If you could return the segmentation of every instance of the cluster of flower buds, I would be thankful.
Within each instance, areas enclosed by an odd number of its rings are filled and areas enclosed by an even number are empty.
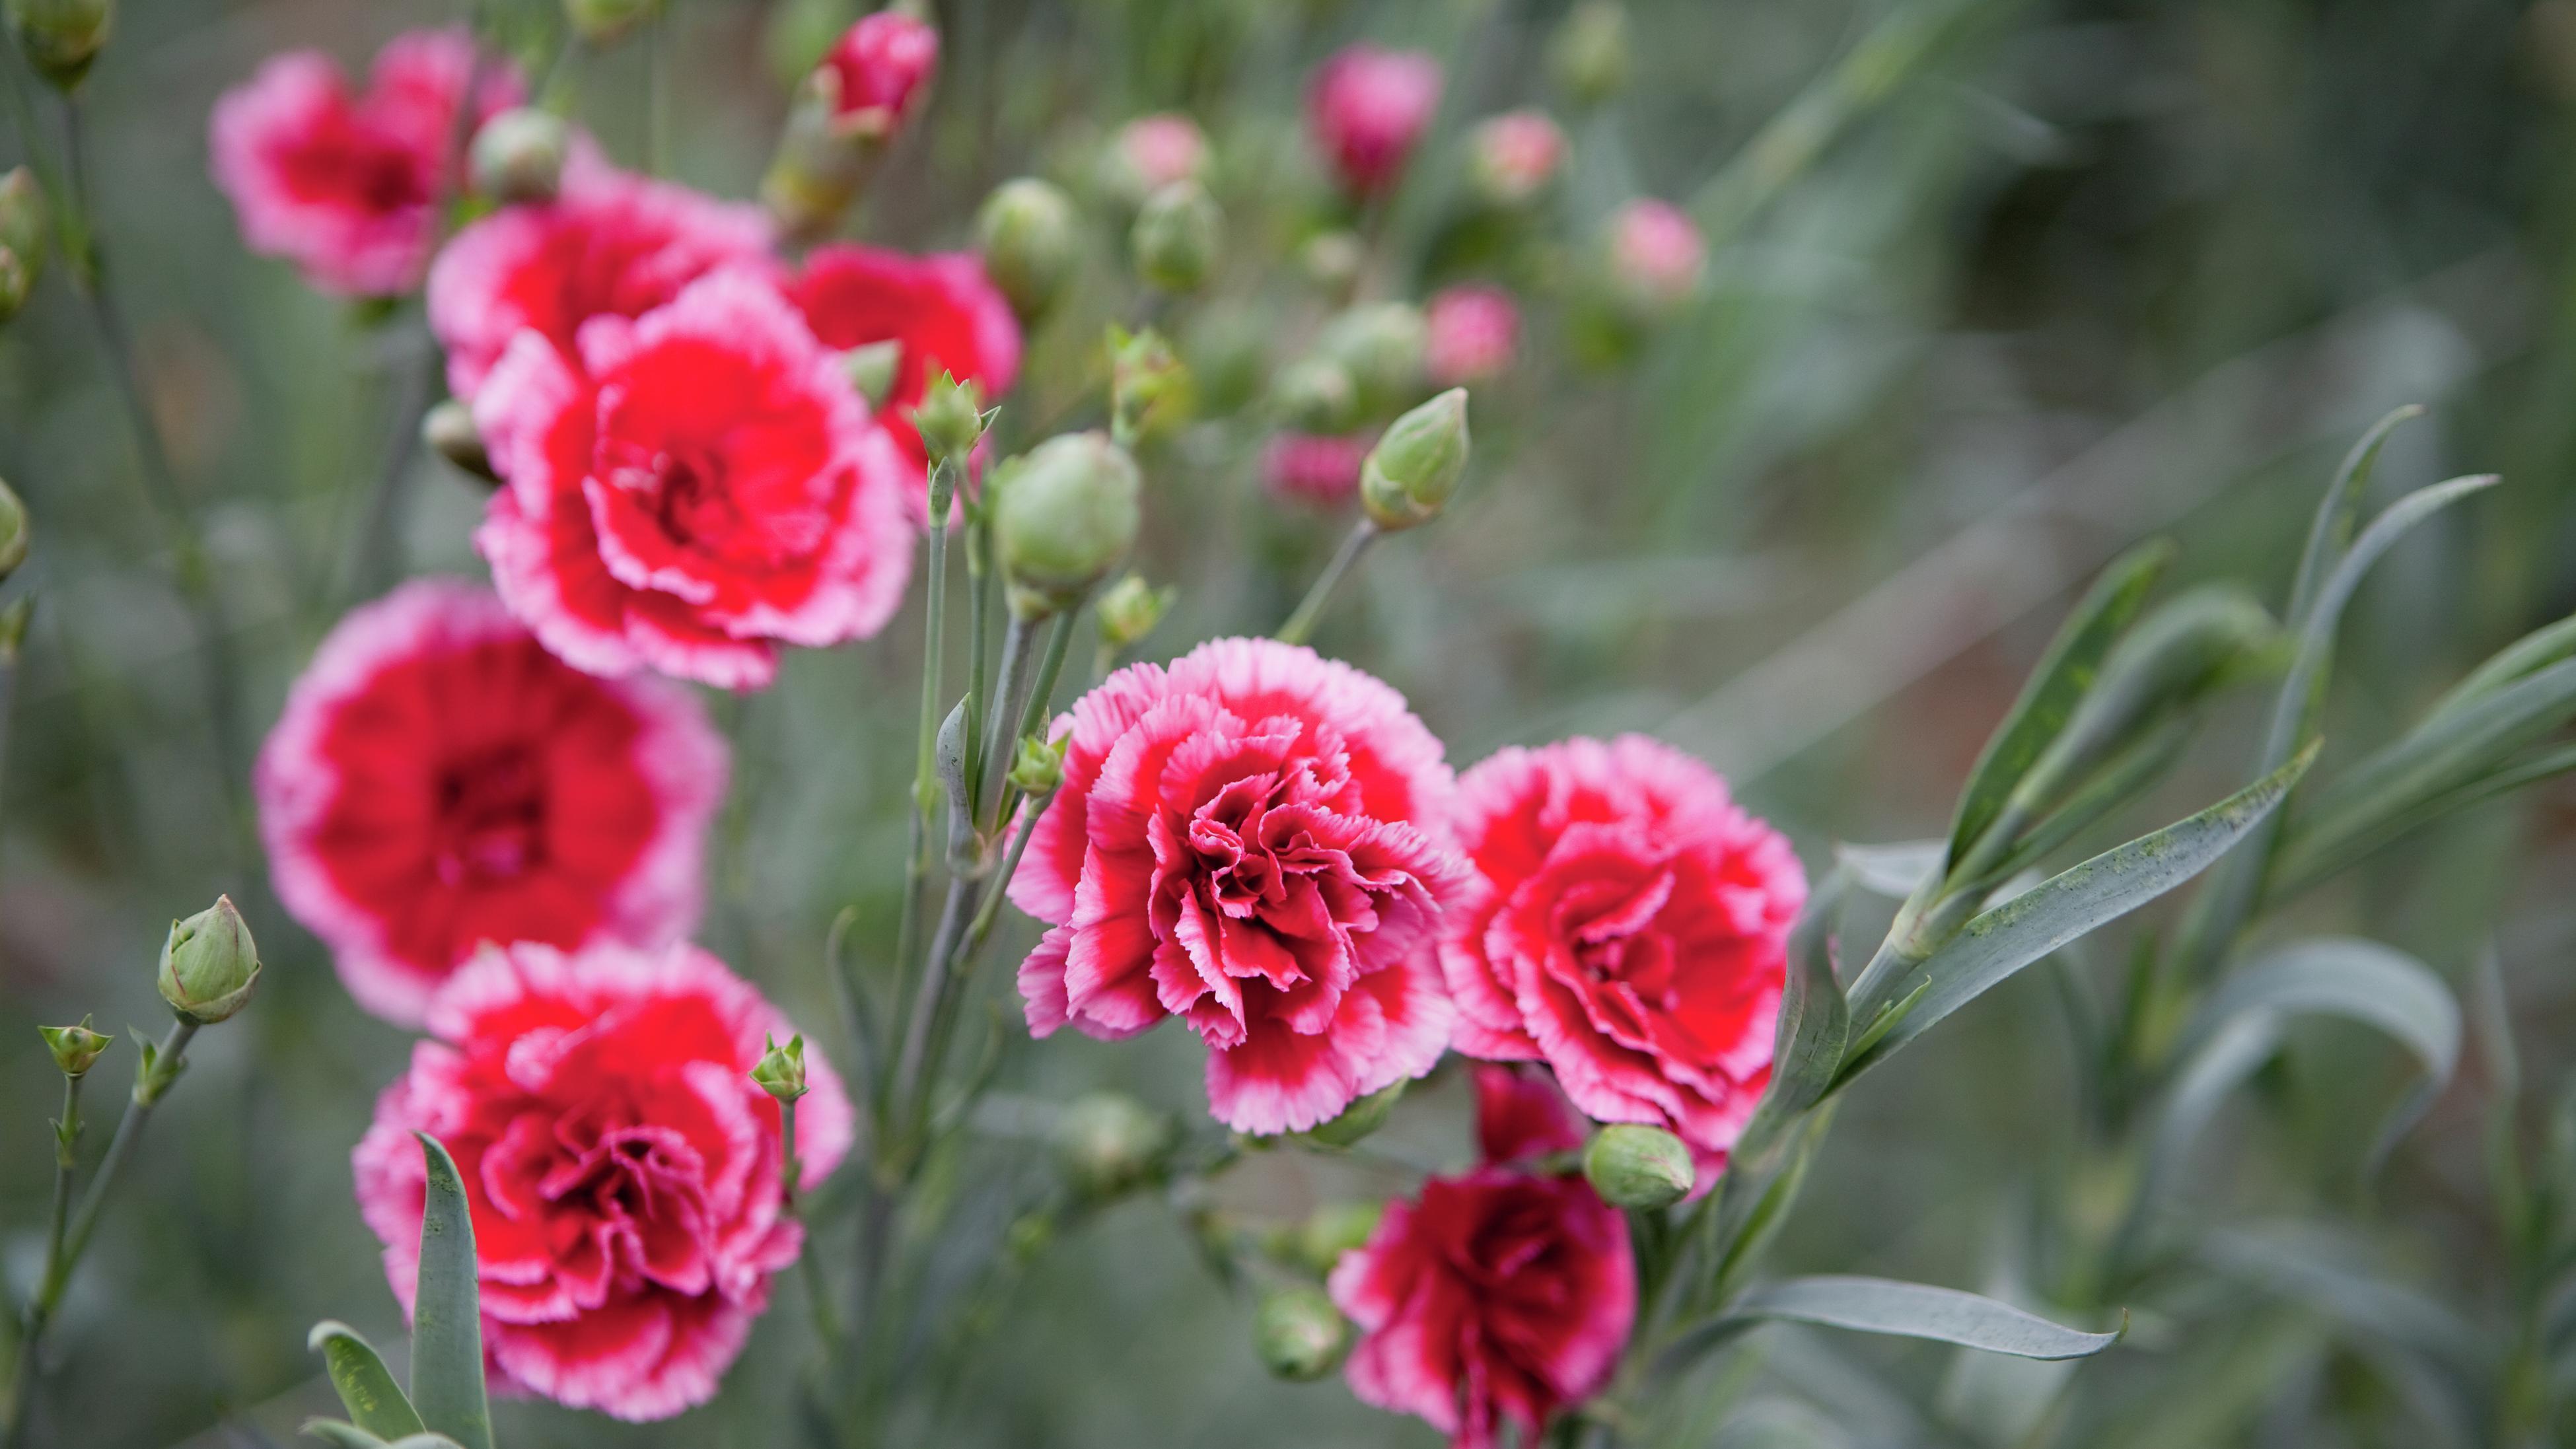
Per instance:
[[[996,472],[989,497],[995,546],[1014,615],[1028,621],[1074,608],[1124,559],[1140,528],[1141,476],[1130,454],[1102,432],[1083,432],[1052,437]]]
[[[1061,188],[1041,179],[1024,177],[1005,182],[988,197],[976,215],[977,245],[985,271],[1024,323],[1045,315],[1063,292],[1080,260],[1080,230],[1074,204]]]
[[[6,17],[30,66],[55,87],[68,90],[82,81],[109,37],[115,17],[115,0],[6,0]]]
[[[0,323],[5,323],[23,307],[41,272],[47,254],[50,214],[43,190],[27,166],[22,165],[0,175]]]
[[[799,89],[762,188],[762,198],[785,234],[809,238],[826,232],[857,197],[887,143],[917,111],[938,64],[938,32],[907,8],[897,7],[864,16],[843,35]]]

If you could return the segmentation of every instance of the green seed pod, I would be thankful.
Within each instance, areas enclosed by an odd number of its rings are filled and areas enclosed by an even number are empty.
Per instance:
[[[40,1026],[38,1029],[59,1069],[68,1078],[77,1079],[85,1075],[113,1042],[114,1037],[96,1032],[91,1025],[91,1018],[85,1016],[78,1025],[59,1027]]]
[[[31,526],[21,501],[4,481],[0,481],[0,581],[5,581],[27,558],[31,540]]]
[[[1139,277],[1156,288],[1173,293],[1194,292],[1211,274],[1223,247],[1223,214],[1212,196],[1195,180],[1180,180],[1161,187],[1145,200],[1130,236],[1132,263]]]
[[[976,217],[976,236],[986,273],[1025,322],[1043,315],[1060,296],[1079,262],[1080,236],[1074,205],[1062,189],[1044,180],[1024,177],[1003,183],[985,200]]]
[[[1315,1210],[1297,1229],[1293,1249],[1304,1265],[1319,1275],[1329,1274],[1345,1253],[1363,1246],[1374,1233],[1383,1216],[1384,1203],[1371,1201],[1329,1203]]]
[[[433,406],[422,416],[421,433],[425,446],[458,468],[487,482],[498,482],[498,476],[470,409],[458,400],[447,399]]]
[[[549,202],[558,192],[569,143],[568,128],[560,117],[537,107],[517,107],[502,112],[485,121],[472,141],[470,156],[472,182],[477,192],[505,205]]]
[[[110,36],[115,15],[115,0],[6,0],[6,14],[30,66],[57,89],[70,90],[83,79]]]
[[[782,1047],[771,1038],[765,1038],[765,1052],[748,1075],[753,1083],[766,1093],[782,1103],[793,1103],[808,1092],[808,1082],[801,1035],[792,1035],[789,1043]]]
[[[1160,1169],[1177,1140],[1177,1126],[1169,1117],[1118,1091],[1094,1091],[1078,1096],[1066,1105],[1053,1133],[1056,1153],[1067,1179],[1078,1193],[1095,1200],[1117,1197],[1150,1180]]]
[[[995,545],[1015,614],[1027,620],[1074,607],[1125,555],[1139,530],[1141,479],[1133,459],[1103,433],[1088,432],[1048,438],[995,479],[992,488]]]
[[[1095,603],[1094,612],[1102,643],[1112,650],[1123,650],[1142,640],[1157,626],[1178,596],[1176,586],[1155,587],[1147,585],[1141,575],[1131,572],[1103,593]]]
[[[158,985],[161,995],[182,1018],[204,1024],[220,1023],[237,1013],[249,1000],[262,966],[248,926],[227,895],[208,909],[184,921],[174,921],[160,958]]]
[[[1272,1374],[1284,1379],[1301,1382],[1322,1378],[1338,1364],[1349,1343],[1352,1328],[1321,1288],[1299,1283],[1265,1290],[1256,1311],[1255,1328],[1256,1349],[1263,1364]]]
[[[1622,1208],[1658,1209],[1679,1201],[1688,1194],[1695,1180],[1695,1167],[1688,1149],[1673,1133],[1657,1127],[1632,1124],[1607,1126],[1594,1137],[1582,1155],[1583,1174],[1604,1200]]]
[[[1441,514],[1462,479],[1470,451],[1465,390],[1452,388],[1408,412],[1389,427],[1362,464],[1360,489],[1363,508],[1370,521],[1382,531],[1401,531],[1429,521]]]

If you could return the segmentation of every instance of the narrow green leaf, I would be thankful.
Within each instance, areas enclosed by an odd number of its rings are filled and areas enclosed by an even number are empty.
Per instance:
[[[2181,822],[2107,851],[1976,917],[1947,945],[1913,968],[1898,984],[1922,994],[1922,1001],[1874,1042],[1854,1047],[1841,1075],[1847,1082],[1995,985],[2066,944],[2170,891],[2223,855],[2278,805],[2315,757],[2314,745],[2263,779]]]
[[[2059,806],[2029,828],[1987,878],[2002,881],[2031,868],[2113,810],[2135,798],[2162,777],[2180,757],[2191,736],[2193,720],[2187,715],[2174,715],[2143,731],[2103,764]]]
[[[2127,1330],[2093,1333],[2062,1326],[2001,1302],[1959,1290],[1867,1277],[1827,1275],[1785,1280],[1753,1289],[1729,1305],[1728,1320],[1784,1319],[1856,1331],[1930,1340],[2029,1359],[2057,1360],[2087,1357],[2111,1348]]]
[[[316,1418],[306,1420],[301,1429],[303,1435],[322,1441],[338,1449],[388,1449],[387,1441],[344,1421]]]
[[[2397,426],[2426,412],[2421,404],[2406,404],[2392,410],[2371,427],[2348,452],[2318,507],[2293,584],[2287,620],[2294,629],[2303,625],[2312,610],[2318,591],[2330,570],[2342,559],[2354,528],[2363,491],[2385,441]]]
[[[354,1424],[374,1435],[389,1439],[424,1431],[425,1425],[374,1348],[361,1336],[340,1322],[327,1320],[316,1325],[308,1337],[308,1347],[324,1356],[328,1373]]]
[[[1993,823],[2017,783],[2057,736],[2091,686],[2105,657],[2139,612],[2150,589],[2175,554],[2170,541],[2156,540],[2126,553],[2109,566],[2069,616],[1976,763],[1960,799],[1949,841],[1946,864],[1955,866]]]
[[[1875,894],[1901,901],[1909,897],[1944,866],[1947,847],[1944,841],[1927,839],[1880,844],[1838,842],[1834,848],[1836,863],[1854,883]]]
[[[1736,1154],[1749,1161],[1763,1156],[1777,1132],[1823,1098],[1840,1064],[1849,1032],[1849,1010],[1833,966],[1833,925],[1845,887],[1846,873],[1838,866],[1821,882],[1792,933],[1788,948],[1789,962],[1776,1025],[1773,1075],[1763,1100],[1737,1143]]]
[[[1738,1222],[1722,1225],[1727,1229],[1725,1245],[1710,1285],[1722,1301],[1724,1295],[1731,1293],[1788,1221],[1789,1211],[1800,1194],[1816,1149],[1824,1134],[1824,1127],[1831,1114],[1827,1112],[1804,1124],[1785,1168],[1770,1182]]]
[[[437,1139],[420,1132],[426,1167],[425,1200],[414,1311],[411,1381],[415,1404],[425,1425],[456,1440],[463,1449],[493,1449],[484,1376],[475,1241],[469,1205],[453,1160]]]
[[[406,1437],[390,1445],[388,1449],[463,1449],[455,1440],[443,1435],[434,1433],[422,1433]]]
[[[2489,658],[2447,692],[2425,716],[2428,724],[2537,671],[2576,656],[2576,614],[2523,636]]]
[[[1851,1039],[1845,1050],[1844,1064],[1838,1072],[1832,1088],[1839,1089],[1865,1066],[1875,1062],[1874,1052],[1881,1042],[1916,1010],[1931,991],[1933,983],[1928,977],[1919,982],[1906,996],[1879,1011],[1859,1034]]]

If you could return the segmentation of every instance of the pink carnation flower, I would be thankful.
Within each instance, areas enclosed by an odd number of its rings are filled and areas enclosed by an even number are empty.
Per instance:
[[[1516,206],[1530,201],[1554,179],[1568,147],[1564,133],[1546,113],[1527,108],[1495,116],[1477,126],[1470,141],[1471,173],[1479,190],[1490,201],[1502,206]]]
[[[1699,761],[1658,742],[1633,734],[1607,742],[1579,737],[1537,749],[1507,748],[1467,772],[1460,782],[1459,839],[1481,876],[1471,902],[1448,916],[1441,955],[1459,1013],[1456,1046],[1471,1057],[1546,1061],[1576,1106],[1595,1120],[1665,1125],[1713,1165],[1732,1146],[1768,1084],[1788,933],[1805,901],[1804,875],[1786,839],[1733,804],[1722,780]]]
[[[1388,686],[1348,666],[1272,640],[1213,640],[1165,668],[1141,663],[1117,672],[1057,723],[1069,740],[1062,788],[1041,819],[1009,892],[1021,909],[1053,926],[1018,972],[1031,1030],[1042,1037],[1069,1023],[1103,1040],[1129,1036],[1177,1015],[1208,1044],[1207,1085],[1212,1114],[1235,1129],[1262,1134],[1304,1129],[1335,1117],[1359,1097],[1428,1071],[1444,1050],[1451,1017],[1433,954],[1439,912],[1458,896],[1464,873],[1440,825],[1452,785],[1439,743]]]
[[[211,174],[236,207],[245,243],[252,251],[291,260],[319,290],[354,296],[396,296],[418,285],[436,234],[436,203],[461,172],[457,112],[474,66],[473,44],[462,29],[407,32],[377,55],[366,93],[354,95],[337,64],[319,51],[303,50],[273,56],[246,82],[221,96],[210,119]],[[475,98],[478,118],[518,103],[522,92],[516,69],[498,64],[486,70]]]
[[[401,1025],[418,1025],[435,990],[481,942],[527,940],[571,948],[603,940],[653,946],[684,936],[698,917],[703,836],[725,788],[727,750],[692,697],[656,681],[604,681],[561,664],[481,586],[438,578],[414,582],[348,615],[320,646],[263,749],[253,780],[277,891],[289,911],[330,946],[341,978],[363,1007]]]
[[[1139,202],[1165,185],[1202,176],[1208,161],[1208,141],[1201,127],[1187,115],[1169,111],[1137,118],[1122,126],[1112,141],[1104,165],[1111,188],[1131,203]]]
[[[1521,315],[1509,292],[1498,287],[1472,284],[1448,288],[1432,296],[1426,310],[1425,372],[1435,386],[1443,388],[1488,380],[1508,370],[1516,357]]]
[[[476,537],[503,599],[560,657],[582,669],[615,676],[644,666],[725,688],[762,688],[774,677],[778,643],[820,647],[875,633],[898,607],[910,564],[912,532],[904,499],[911,471],[891,436],[871,422],[833,355],[762,275],[730,270],[703,278],[639,321],[599,314],[581,325],[572,356],[536,330],[520,332],[476,396],[475,416],[504,480]]]
[[[784,1209],[781,1109],[747,1078],[770,1035],[784,1042],[792,1032],[782,1015],[710,954],[683,944],[644,954],[607,946],[571,954],[523,943],[476,957],[437,996],[407,1073],[386,1090],[352,1159],[361,1216],[383,1242],[386,1273],[407,1314],[412,1309],[425,1190],[418,1130],[439,1139],[457,1162],[475,1227],[486,1360],[498,1386],[635,1421],[665,1418],[710,1399],[767,1302],[772,1277],[796,1261],[804,1230]],[[850,1147],[854,1115],[835,1074],[808,1047],[808,1092],[795,1115],[802,1188],[820,1184]]]
[[[770,242],[770,226],[758,208],[724,203],[685,188],[624,173],[576,148],[559,199],[546,205],[507,207],[468,226],[440,252],[428,276],[427,319],[447,353],[450,387],[457,397],[470,400],[517,334],[533,330],[570,357],[582,322],[597,316],[633,318],[673,300],[683,287],[722,265],[763,260]]]
[[[1679,208],[1661,200],[1641,199],[1625,205],[1611,218],[1609,240],[1614,280],[1640,306],[1652,311],[1666,311],[1688,299],[1698,288],[1706,271],[1706,244],[1693,220]]]
[[[1425,52],[1391,51],[1359,43],[1336,53],[1317,71],[1309,91],[1307,109],[1310,134],[1343,186],[1355,195],[1373,196],[1392,186],[1436,112],[1443,84],[1439,63]]]
[[[862,17],[844,33],[821,64],[835,83],[834,113],[839,123],[871,135],[887,135],[900,127],[918,106],[936,69],[939,50],[938,31],[920,20],[894,10],[881,10]]]
[[[1343,435],[1327,435],[1285,432],[1273,436],[1264,447],[1261,472],[1266,488],[1275,498],[1327,508],[1349,501],[1357,492],[1363,463],[1377,440],[1375,431]]]

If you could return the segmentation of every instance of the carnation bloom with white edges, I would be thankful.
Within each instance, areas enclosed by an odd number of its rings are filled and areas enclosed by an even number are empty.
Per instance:
[[[411,1311],[426,1181],[415,1131],[435,1136],[456,1160],[473,1220],[486,1357],[497,1386],[636,1421],[665,1418],[711,1399],[768,1300],[771,1277],[797,1260],[804,1229],[785,1209],[783,1119],[778,1103],[748,1079],[769,1037],[789,1038],[789,1023],[752,988],[706,952],[683,944],[643,953],[608,946],[571,954],[529,943],[485,953],[459,972],[436,999],[407,1073],[386,1090],[352,1160],[361,1215],[382,1242],[389,1283]],[[850,1147],[855,1116],[830,1065],[808,1052],[808,1092],[795,1113],[802,1188],[819,1185]]]
[[[363,1007],[402,1025],[418,1024],[435,989],[482,942],[530,940],[571,947],[603,940],[655,945],[683,936],[698,918],[704,835],[726,786],[727,751],[694,698],[659,681],[604,681],[561,663],[483,587],[454,579],[418,580],[345,617],[298,680],[258,762],[254,786],[277,892],[289,911],[330,946],[340,976]]]
[[[1452,1015],[1433,952],[1441,909],[1459,899],[1466,875],[1443,827],[1453,782],[1439,743],[1387,684],[1302,647],[1255,639],[1216,639],[1170,664],[1126,667],[1078,702],[1056,731],[1067,738],[1063,785],[1037,826],[1009,891],[1015,904],[1053,926],[1019,969],[1029,1025],[1040,1037],[1068,1024],[1098,1038],[1122,1038],[1178,1016],[1208,1044],[1208,1104],[1219,1121],[1252,1134],[1302,1130],[1335,1117],[1359,1097],[1428,1071],[1446,1048]]]

